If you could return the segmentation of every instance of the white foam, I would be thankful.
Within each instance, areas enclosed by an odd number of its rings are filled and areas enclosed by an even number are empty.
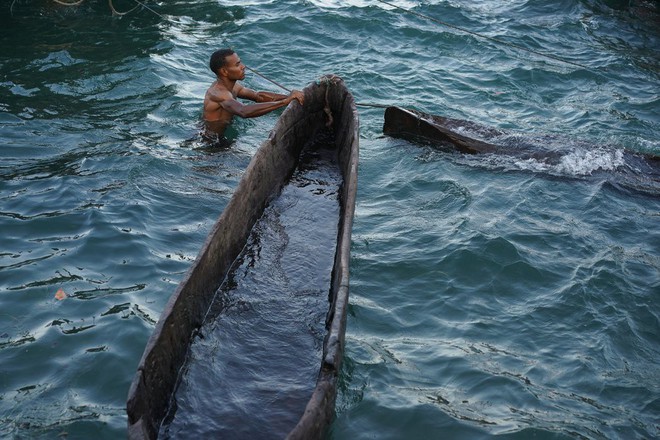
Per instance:
[[[556,158],[528,158],[522,159],[516,156],[493,154],[486,157],[481,156],[472,158],[495,167],[503,167],[507,169],[521,170],[561,176],[588,176],[598,170],[607,171],[615,170],[626,165],[623,150],[619,149],[610,149],[600,148],[592,150],[577,148]]]
[[[370,6],[372,3],[368,1],[362,0],[350,0],[346,1],[334,0],[312,0],[309,2],[321,8],[334,9],[344,8],[352,6],[362,8]]]
[[[615,150],[597,149],[593,150],[577,149],[561,157],[559,164],[556,167],[558,172],[562,174],[577,175],[579,176],[590,175],[595,171],[600,170],[610,171],[625,165],[623,150]]]

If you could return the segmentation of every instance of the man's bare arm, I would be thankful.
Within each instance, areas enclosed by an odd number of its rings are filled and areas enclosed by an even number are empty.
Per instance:
[[[287,98],[287,95],[264,91],[255,91],[246,87],[241,86],[237,83],[235,90],[236,96],[240,98],[247,99],[251,100],[258,103],[269,102],[277,101],[282,100]]]
[[[260,91],[258,92],[257,93],[257,102],[269,102],[281,100],[286,98],[287,96],[288,95],[279,94],[271,92],[264,91]]]
[[[244,105],[234,99],[229,99],[222,101],[221,105],[226,111],[244,118],[249,118],[261,116],[272,111],[287,105],[294,100],[298,100],[300,104],[303,104],[304,96],[301,91],[293,91],[287,96],[282,95],[283,99],[273,101]]]

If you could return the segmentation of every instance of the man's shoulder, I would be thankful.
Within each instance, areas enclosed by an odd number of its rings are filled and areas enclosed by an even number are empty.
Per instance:
[[[214,100],[219,101],[223,101],[227,99],[232,99],[233,97],[232,92],[228,90],[222,85],[218,83],[213,83],[206,92],[206,96]]]

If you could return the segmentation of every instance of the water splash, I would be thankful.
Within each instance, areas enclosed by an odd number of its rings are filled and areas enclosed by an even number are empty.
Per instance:
[[[571,151],[566,154],[559,156],[558,161],[552,161],[541,158],[514,159],[512,165],[521,170],[547,173],[552,175],[567,176],[588,176],[599,170],[606,171],[614,171],[626,165],[623,149],[610,150],[603,148],[598,148],[594,150],[576,149]],[[506,157],[503,162],[507,161]]]

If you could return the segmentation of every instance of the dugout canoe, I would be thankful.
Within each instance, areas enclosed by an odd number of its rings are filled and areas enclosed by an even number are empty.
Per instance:
[[[541,143],[533,143],[523,142],[517,139],[515,143],[509,145],[490,142],[501,140],[508,135],[499,130],[466,120],[451,118],[393,106],[385,109],[383,131],[385,135],[429,143],[436,148],[468,154],[498,154],[515,156],[524,159],[535,159],[545,162],[557,161],[561,156],[559,152],[546,149]]]
[[[545,146],[557,142],[558,137],[554,135],[528,136],[513,136],[515,142],[511,142],[512,134],[466,120],[449,118],[415,110],[392,106],[386,108],[384,115],[383,133],[389,136],[427,143],[441,149],[470,154],[492,153],[509,155],[525,159],[533,158],[548,163],[554,163],[562,157],[562,152],[550,149]],[[657,176],[660,156],[650,153],[628,150],[623,148],[626,161],[642,169],[646,174]],[[589,151],[603,146],[588,143],[583,141],[569,140],[574,146],[582,146]]]
[[[467,154],[489,153],[497,151],[498,147],[493,144],[468,137],[458,132],[466,125],[466,121],[428,114],[419,111],[392,106],[385,109],[383,131],[386,135],[405,138],[420,139],[432,142],[437,145],[447,147]],[[491,129],[489,135],[496,135],[495,130]]]
[[[338,160],[343,179],[340,194],[340,216],[322,352],[316,384],[301,418],[287,438],[292,439],[320,438],[334,416],[337,380],[342,361],[349,290],[349,261],[351,234],[357,187],[359,120],[353,97],[339,76],[327,75],[303,89],[305,100],[304,108],[294,101],[283,112],[269,136],[254,155],[229,202],[213,227],[194,263],[170,298],[147,344],[130,388],[127,400],[128,434],[129,439],[155,439],[168,407],[195,331],[202,325],[215,293],[243,248],[253,226],[262,215],[269,200],[279,192],[294,170],[304,144],[328,124],[334,129]]]

